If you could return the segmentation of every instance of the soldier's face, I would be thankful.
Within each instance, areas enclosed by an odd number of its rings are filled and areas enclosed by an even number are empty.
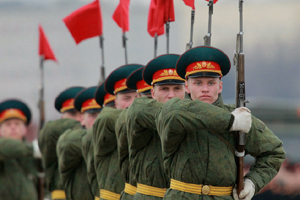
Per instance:
[[[140,95],[136,92],[130,92],[126,93],[117,93],[115,101],[115,105],[117,109],[124,109],[130,106],[134,100],[134,99],[138,97]]]
[[[220,78],[204,77],[200,77],[198,78],[190,78],[185,82],[186,90],[191,95],[191,99],[193,100],[197,99],[203,102],[205,102],[211,104],[215,102],[218,98],[218,94],[222,92],[222,84],[223,84]]]
[[[25,136],[27,132],[27,128],[24,122],[25,121],[23,121],[19,119],[10,119],[5,121],[0,124],[0,137],[16,139],[17,140],[22,140]]]
[[[94,113],[86,113],[86,112],[82,114],[82,118],[81,122],[82,126],[85,126],[87,130],[88,129],[90,128],[94,125],[93,124],[99,113],[100,112]]]
[[[184,98],[185,92],[184,85],[153,85],[155,86],[151,89],[152,97],[152,98],[159,102],[164,103],[171,99],[175,97],[178,97],[182,99]]]

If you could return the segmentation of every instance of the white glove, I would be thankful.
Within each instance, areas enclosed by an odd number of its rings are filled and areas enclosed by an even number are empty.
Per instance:
[[[233,114],[235,118],[231,128],[230,127],[230,131],[241,131],[247,133],[250,131],[252,123],[251,112],[248,108],[244,107],[238,107],[240,108],[236,108],[231,114]]]
[[[36,139],[32,141],[33,149],[33,157],[36,158],[42,158],[42,155],[38,145],[38,140]]]
[[[244,189],[240,192],[239,196],[238,196],[236,188],[233,189],[233,194],[234,200],[251,200],[254,195],[255,191],[255,186],[253,182],[249,179],[245,179],[244,182]]]

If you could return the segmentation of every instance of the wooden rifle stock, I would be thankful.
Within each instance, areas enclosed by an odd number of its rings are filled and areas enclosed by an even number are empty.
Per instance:
[[[40,99],[38,104],[40,115],[40,119],[39,130],[41,130],[45,122],[45,114],[44,95],[44,72],[43,68],[44,56],[41,56],[40,62],[41,80],[40,95]],[[38,170],[38,181],[37,188],[38,196],[38,200],[43,200],[45,195],[44,192],[44,185],[45,187],[44,180],[44,171],[42,163],[42,161],[39,157],[38,159],[35,159]]]

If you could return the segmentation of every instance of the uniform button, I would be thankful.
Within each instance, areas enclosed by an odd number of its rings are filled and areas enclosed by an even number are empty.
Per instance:
[[[208,195],[210,191],[210,187],[208,185],[204,185],[202,188],[202,194],[204,195]]]

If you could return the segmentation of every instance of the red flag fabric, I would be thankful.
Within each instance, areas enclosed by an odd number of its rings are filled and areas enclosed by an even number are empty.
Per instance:
[[[114,21],[117,23],[120,28],[122,28],[123,33],[127,31],[129,31],[129,8],[130,0],[120,0],[120,2],[115,11],[114,12],[113,16],[112,16]]]
[[[42,55],[44,56],[44,60],[52,60],[57,61],[53,52],[50,46],[47,38],[45,34],[41,25],[39,23],[39,55],[42,56]]]
[[[195,0],[183,0],[186,5],[192,7],[193,10],[195,10],[195,5],[194,4]]]
[[[73,12],[69,15],[63,19],[63,20],[65,24],[69,30],[76,43],[77,44],[86,39],[101,35],[102,35],[102,19],[100,5],[99,0],[95,0],[95,1],[89,4],[84,6]]]
[[[147,29],[149,34],[153,37],[157,34],[157,36],[164,34],[164,10],[164,2],[161,0],[151,0],[149,9],[148,18],[148,25]]]
[[[173,0],[164,0],[165,2],[165,20],[164,18],[165,23],[169,21],[170,22],[175,21],[175,16],[174,5]]]
[[[214,4],[219,0],[214,0],[213,2]],[[205,0],[208,1],[209,3],[209,0]]]

